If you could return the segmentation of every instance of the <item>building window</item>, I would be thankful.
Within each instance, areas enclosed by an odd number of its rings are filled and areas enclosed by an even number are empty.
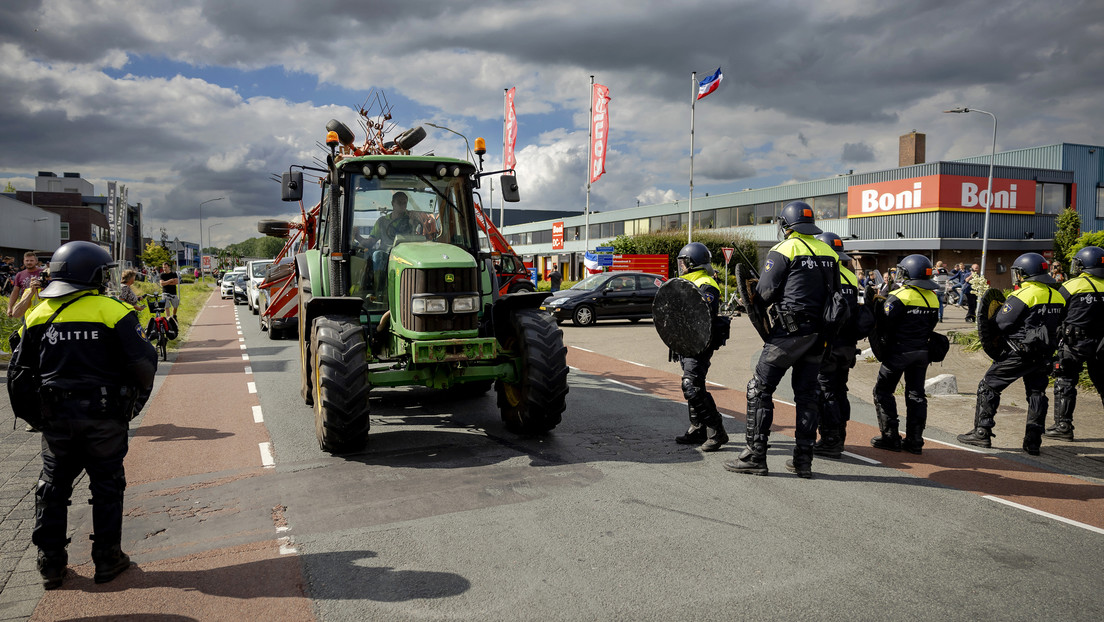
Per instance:
[[[840,217],[840,208],[838,195],[823,196],[816,197],[814,202],[810,198],[810,203],[813,207],[816,220],[835,219]]]
[[[710,229],[715,228],[715,210],[706,210],[695,213],[695,218],[694,220],[695,228],[700,229]]]
[[[775,220],[780,205],[776,202],[764,203],[755,205],[755,224],[770,224]]]
[[[1065,184],[1043,183],[1037,184],[1036,203],[1036,211],[1040,214],[1060,214],[1068,205],[1066,188]]]
[[[60,222],[60,238],[62,241],[66,241],[70,239],[70,226],[68,222]]]
[[[736,226],[746,226],[755,224],[755,205],[744,205],[735,208],[735,215],[733,219],[732,224]]]
[[[1104,218],[1104,187],[1098,187],[1096,190],[1096,214],[1097,218]]]

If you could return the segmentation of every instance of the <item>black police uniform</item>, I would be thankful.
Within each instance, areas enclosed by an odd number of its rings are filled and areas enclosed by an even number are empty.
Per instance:
[[[43,466],[36,492],[36,513],[32,541],[45,555],[65,559],[67,513],[74,482],[83,469],[89,474],[94,533],[93,554],[100,582],[100,568],[127,558],[120,549],[125,478],[123,463],[128,447],[128,424],[150,395],[157,363],[156,349],[145,340],[133,308],[93,291],[81,291],[45,300],[29,312],[20,331],[21,339],[11,363],[36,369],[41,377],[42,451]]]
[[[1013,292],[996,316],[996,324],[1008,343],[1007,353],[992,364],[979,384],[973,431],[957,436],[960,442],[985,447],[991,446],[992,430],[1002,391],[1017,379],[1022,378],[1026,389],[1028,407],[1027,422],[1023,447],[1029,454],[1038,455],[1048,406],[1048,399],[1045,392],[1066,300],[1057,290],[1043,283],[1024,281],[1019,289]]]
[[[850,369],[855,366],[857,359],[857,342],[869,333],[869,326],[863,327],[864,318],[858,299],[858,281],[853,272],[844,266],[840,266],[840,291],[848,305],[850,319],[845,323],[834,341],[831,354],[823,362],[818,373],[817,382],[820,393],[820,406],[818,428],[822,439],[814,445],[814,454],[839,459],[846,439],[846,425],[850,418],[851,409],[847,389]]]
[[[1067,305],[1064,320],[1060,328],[1060,340],[1054,371],[1054,390],[1055,398],[1054,417],[1055,425],[1044,432],[1047,437],[1073,440],[1073,415],[1076,404],[1078,379],[1083,366],[1087,367],[1089,378],[1098,391],[1104,388],[1104,295],[1104,279],[1083,272],[1075,278],[1065,281],[1059,290]]]
[[[769,251],[756,291],[765,305],[771,305],[772,328],[747,389],[747,448],[735,462],[726,463],[725,468],[731,471],[761,475],[767,473],[765,454],[773,418],[773,393],[788,369],[792,368],[791,378],[796,408],[796,441],[793,464],[806,472],[812,460],[818,417],[817,377],[825,342],[822,336],[824,311],[836,289],[838,255],[831,247],[810,235],[791,231],[787,238]]]
[[[902,447],[913,453],[920,453],[923,445],[922,434],[926,424],[927,402],[924,388],[926,372],[929,362],[928,343],[939,320],[939,305],[936,294],[930,290],[906,284],[888,295],[884,304],[884,338],[889,354],[882,363],[873,391],[873,397],[881,435],[872,440],[872,446],[898,452]],[[905,380],[906,402],[906,438],[903,445],[899,433],[898,411],[894,392],[903,375]]]
[[[712,322],[712,336],[709,346],[702,352],[694,356],[678,356],[683,373],[681,387],[689,409],[690,429],[683,435],[676,437],[676,442],[683,444],[701,444],[702,451],[716,451],[729,440],[723,426],[723,420],[711,395],[706,388],[706,378],[713,354],[727,336],[718,332],[723,330],[717,321],[721,294],[716,282],[705,270],[696,270],[679,277],[689,281],[697,287],[709,305]]]

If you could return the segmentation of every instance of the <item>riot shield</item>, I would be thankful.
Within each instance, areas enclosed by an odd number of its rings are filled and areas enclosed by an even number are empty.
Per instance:
[[[1005,303],[1006,299],[1001,289],[989,287],[981,299],[979,309],[976,318],[979,339],[983,349],[992,359],[996,360],[1004,356],[1007,349],[1006,341],[996,322],[996,317]]]
[[[888,320],[885,314],[885,297],[877,295],[877,289],[869,285],[864,292],[864,306],[869,307],[874,319],[872,328],[868,337],[871,349],[875,357],[880,361],[885,361],[889,353],[887,344]]]
[[[738,294],[745,309],[747,316],[756,330],[765,342],[770,336],[770,326],[766,309],[756,290],[758,279],[747,265],[741,263],[736,266],[735,274],[737,279]]]
[[[712,316],[708,302],[694,284],[684,278],[675,278],[667,281],[659,288],[653,303],[653,323],[663,342],[673,351],[684,356],[694,356],[700,354],[709,346],[711,339]]]

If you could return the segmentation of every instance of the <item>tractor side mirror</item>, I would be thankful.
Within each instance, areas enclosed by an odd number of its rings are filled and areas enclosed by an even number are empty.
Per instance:
[[[500,178],[500,183],[502,191],[503,200],[506,202],[516,202],[520,201],[519,189],[516,180],[516,175],[504,174]]]
[[[282,193],[282,200],[286,202],[297,201],[302,200],[303,194],[303,174],[299,171],[283,173],[281,181]]]

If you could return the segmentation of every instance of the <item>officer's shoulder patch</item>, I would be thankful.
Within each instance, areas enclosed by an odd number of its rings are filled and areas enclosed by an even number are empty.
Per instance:
[[[715,295],[707,291],[703,291],[702,294],[706,301],[711,303],[716,297]]]
[[[890,313],[893,307],[893,302],[892,302],[888,300],[884,303],[884,305],[883,309],[886,314]]]
[[[765,264],[764,271],[768,271],[771,270],[774,264],[774,260],[770,259],[768,259]]]
[[[1008,313],[1012,311],[1011,305],[1006,303],[1007,304],[1004,304],[1001,310],[1001,313]]]
[[[143,330],[139,323],[135,323],[134,327],[136,332],[140,338],[144,340],[145,339],[145,335]]]

